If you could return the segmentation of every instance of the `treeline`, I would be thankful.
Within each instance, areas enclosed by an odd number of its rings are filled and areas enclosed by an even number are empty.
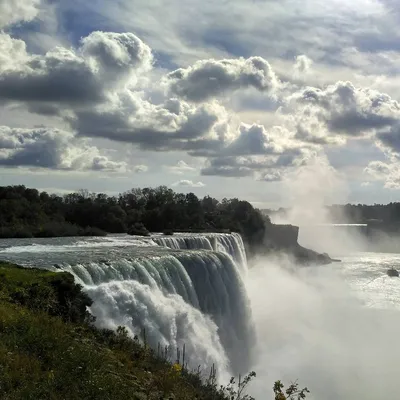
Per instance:
[[[266,227],[271,222],[248,202],[237,199],[224,199],[220,201],[208,196],[200,199],[193,193],[184,194],[175,192],[166,186],[154,188],[133,189],[117,196],[109,196],[103,193],[93,193],[83,190],[62,196],[51,194],[22,186],[0,187],[0,237],[41,237],[87,235],[101,235],[107,233],[123,233],[134,231],[138,225],[151,232],[178,231],[205,231],[230,230],[241,233],[250,245],[260,243],[263,239]]]
[[[396,224],[400,224],[400,202],[392,202],[388,204],[373,204],[375,205],[357,204],[335,205],[325,207],[332,223],[371,223]],[[269,215],[273,217],[277,216],[283,218],[290,214],[290,209],[280,208],[277,210],[273,210],[267,209],[262,211],[264,215]]]
[[[400,202],[392,202],[386,205],[382,204],[367,205],[363,204],[357,204],[335,205],[327,207],[334,222],[366,223],[373,222],[381,222],[387,224],[400,224]]]

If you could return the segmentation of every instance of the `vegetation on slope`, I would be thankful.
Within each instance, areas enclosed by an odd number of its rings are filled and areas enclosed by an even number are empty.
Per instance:
[[[179,369],[166,362],[162,357],[157,357],[148,349],[128,337],[125,330],[121,328],[116,332],[96,329],[88,324],[88,314],[85,307],[91,304],[90,300],[73,281],[73,277],[67,273],[55,273],[42,270],[26,269],[3,263],[0,267],[0,394],[2,399],[157,399],[173,394],[175,399],[205,398],[207,387],[201,385],[200,380],[184,378]]]
[[[158,399],[248,400],[252,399],[243,392],[255,373],[250,374],[236,384],[233,379],[226,387],[217,387],[214,367],[206,381],[202,380],[200,374],[188,372],[178,353],[176,362],[171,363],[164,351],[155,352],[135,339],[128,338],[126,329],[120,327],[116,332],[96,329],[91,323],[93,319],[86,309],[93,303],[68,273],[23,268],[10,264],[0,263],[0,398],[5,400],[28,399],[60,399],[145,400]],[[274,390],[276,400],[295,399],[301,392],[295,387],[284,393],[283,386],[277,383]]]
[[[0,302],[10,303],[24,307],[34,312],[44,312],[52,316],[56,316],[67,322],[76,323],[90,323],[92,316],[86,309],[92,305],[92,300],[82,291],[80,286],[75,284],[74,278],[71,274],[64,272],[57,273],[45,270],[37,269],[29,269],[6,263],[0,263]]]

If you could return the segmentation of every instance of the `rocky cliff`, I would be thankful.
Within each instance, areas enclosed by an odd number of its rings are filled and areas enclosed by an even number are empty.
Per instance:
[[[264,245],[276,249],[287,248],[298,245],[299,227],[291,225],[283,225],[271,224],[266,227],[264,241]]]
[[[303,247],[298,243],[299,231],[299,227],[291,225],[283,225],[271,224],[267,226],[262,247],[257,251],[262,254],[270,254],[273,252],[281,254],[286,254],[293,257],[298,264],[307,265],[315,264],[320,265],[329,264],[338,260],[331,259],[328,254],[325,253],[321,254],[309,249]]]

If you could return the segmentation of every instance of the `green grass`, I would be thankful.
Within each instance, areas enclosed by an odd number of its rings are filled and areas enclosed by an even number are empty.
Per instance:
[[[86,305],[83,309],[81,304],[91,304],[90,299],[83,294],[80,287],[73,283],[73,277],[67,273],[56,273],[43,270],[21,268],[7,263],[0,263],[0,398],[5,400],[18,399],[160,399],[225,399],[210,385],[204,385],[198,375],[189,373],[177,365],[172,364],[135,340],[129,338],[125,329],[121,328],[116,332],[97,329],[87,323]]]
[[[0,262],[0,276],[3,280],[4,277],[8,282],[16,286],[27,285],[31,283],[37,282],[41,282],[45,281],[49,279],[57,279],[61,275],[70,275],[67,273],[58,273],[42,269],[26,268],[20,266],[5,262]]]
[[[90,321],[90,315],[86,310],[92,303],[91,299],[83,292],[81,287],[75,284],[73,276],[65,272],[53,272],[42,269],[29,269],[6,263],[0,263],[0,301],[4,301],[22,306],[34,311],[43,311],[50,315],[59,317],[68,322],[80,322],[82,323]]]
[[[140,345],[129,342],[124,344],[118,334],[106,340],[88,329],[69,325],[56,318],[47,316],[43,313],[34,313],[21,309],[21,307],[1,304],[0,309],[0,392],[3,399],[158,399],[162,396],[170,396],[174,393],[176,399],[194,399],[199,390],[187,383],[183,376],[176,372],[171,365],[154,358],[150,352],[146,352]]]

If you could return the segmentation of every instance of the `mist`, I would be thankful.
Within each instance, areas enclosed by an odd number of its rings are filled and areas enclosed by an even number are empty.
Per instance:
[[[326,205],[347,203],[348,189],[344,179],[323,159],[315,158],[289,175],[283,183],[285,200],[289,205],[288,214],[271,216],[274,223],[292,224],[300,227],[299,244],[320,252],[327,252],[331,255],[347,257],[347,264],[334,264],[318,267],[298,267],[287,257],[257,259],[250,269],[246,286],[251,302],[257,337],[256,352],[258,356],[253,368],[258,374],[250,390],[252,395],[258,399],[272,398],[273,383],[280,379],[286,384],[298,381],[300,387],[308,387],[312,393],[306,398],[329,400],[372,400],[398,397],[398,361],[400,357],[400,348],[397,344],[395,334],[400,331],[397,294],[400,289],[400,281],[394,280],[386,281],[385,264],[368,262],[364,266],[365,270],[351,264],[349,255],[354,255],[354,260],[358,260],[359,251],[369,251],[367,238],[355,227],[344,227],[330,226],[333,222]],[[393,309],[371,308],[378,292],[384,296],[389,292],[394,293]],[[365,294],[369,281],[380,279],[372,284],[378,289],[369,300]],[[382,244],[389,238],[382,235]],[[372,280],[362,274],[371,274]]]
[[[314,157],[305,164],[286,176],[283,182],[283,198],[289,206],[289,210],[285,215],[277,214],[271,216],[272,222],[279,224],[292,224],[300,227],[299,238],[299,243],[304,246],[320,252],[327,252],[331,255],[338,256],[356,251],[364,251],[368,249],[368,243],[357,227],[333,227],[334,222],[326,206],[332,204],[343,204],[347,202],[349,192],[345,178],[340,173],[330,166],[326,158]],[[341,219],[346,220],[346,216],[342,214]]]
[[[273,382],[279,379],[286,383],[298,381],[301,387],[307,386],[311,391],[310,399],[340,400],[396,398],[398,391],[398,361],[400,357],[400,348],[396,343],[395,334],[400,331],[400,321],[397,311],[367,308],[345,281],[339,270],[334,267],[308,268],[300,268],[288,265],[288,261],[266,259],[258,261],[255,267],[250,270],[247,286],[252,306],[258,340],[256,345],[258,357],[253,368],[257,373],[257,377],[251,387],[251,394],[258,399],[271,398]]]

